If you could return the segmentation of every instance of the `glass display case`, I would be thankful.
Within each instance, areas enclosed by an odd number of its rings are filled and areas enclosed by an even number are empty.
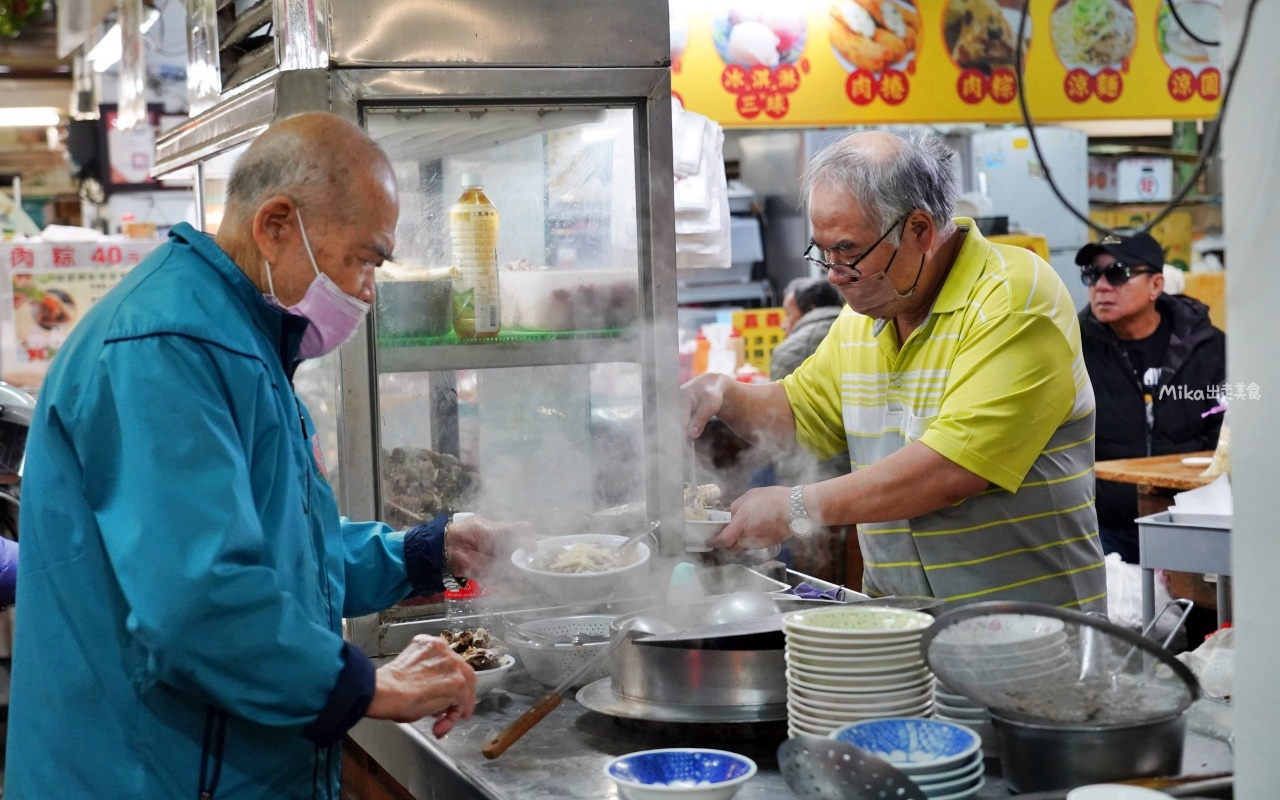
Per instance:
[[[502,520],[529,520],[547,534],[608,517],[661,522],[658,545],[667,553],[683,551],[683,437],[679,411],[666,0],[611,5],[607,16],[597,1],[549,0],[543,3],[483,2],[467,4],[467,19],[478,28],[465,36],[443,35],[463,24],[454,11],[412,3],[391,3],[377,15],[355,14],[345,3],[329,6],[312,32],[323,35],[330,68],[276,71],[243,86],[159,141],[159,172],[199,165],[202,221],[214,223],[227,162],[273,120],[305,110],[327,110],[357,121],[388,154],[399,182],[400,208],[394,262],[380,271],[376,307],[355,338],[334,355],[305,365],[294,382],[317,422],[342,512],[353,519],[380,519],[400,529],[448,512],[471,511]],[[475,282],[450,213],[467,186],[479,183],[497,213],[495,308],[481,302]],[[418,605],[348,622],[348,635],[372,654],[395,653],[418,624],[442,613],[440,605]],[[605,18],[620,30],[604,54],[598,37],[575,37],[574,31]],[[399,38],[393,29],[438,30],[440,37]],[[517,607],[543,600],[517,594],[507,599]],[[295,47],[299,30],[280,47]]]

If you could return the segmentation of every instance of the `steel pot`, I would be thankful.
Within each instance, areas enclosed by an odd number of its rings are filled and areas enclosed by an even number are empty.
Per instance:
[[[642,635],[624,628],[634,616],[667,623],[676,631],[707,623],[706,615],[714,601],[704,601],[686,606],[657,607],[618,617],[611,625],[611,637],[627,637],[611,654],[609,671],[613,693],[627,698],[659,704],[698,706],[766,706],[786,704],[784,638],[780,630],[776,634],[726,638],[722,641],[701,640],[688,646],[644,645]],[[782,612],[829,605],[823,602],[774,596]]]
[[[1010,789],[1019,792],[1067,789],[1083,785],[1158,776],[1175,775],[1181,772],[1187,713],[1185,709],[1178,713],[1154,720],[1128,725],[1090,727],[1084,726],[1059,726],[1021,721],[1001,716],[997,710],[989,710],[996,735],[1004,777]]]

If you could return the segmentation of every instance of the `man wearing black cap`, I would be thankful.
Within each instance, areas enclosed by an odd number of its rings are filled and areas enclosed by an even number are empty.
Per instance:
[[[1089,303],[1079,314],[1084,359],[1094,388],[1097,406],[1096,460],[1128,458],[1211,449],[1216,446],[1222,415],[1200,416],[1217,404],[1215,389],[1225,382],[1225,335],[1210,324],[1206,305],[1189,297],[1163,294],[1163,251],[1157,240],[1143,232],[1127,237],[1110,236],[1081,248],[1076,257],[1084,285],[1088,287]],[[1117,552],[1128,563],[1138,563],[1137,499],[1135,486],[1098,480],[1096,503],[1102,543],[1105,553]]]

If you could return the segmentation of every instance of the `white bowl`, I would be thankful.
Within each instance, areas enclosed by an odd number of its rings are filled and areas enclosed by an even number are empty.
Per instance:
[[[651,551],[643,541],[633,546],[639,555],[633,563],[617,568],[595,572],[575,573],[559,573],[538,569],[533,566],[535,557],[540,553],[578,543],[594,543],[616,547],[627,541],[625,536],[598,534],[583,534],[555,537],[539,541],[536,552],[527,552],[522,548],[512,553],[511,560],[521,575],[541,591],[555,599],[566,602],[579,602],[610,599],[629,590],[634,580],[646,574],[645,570]]]
[[[974,709],[956,708],[945,703],[935,697],[935,705],[938,715],[945,717],[950,720],[966,724],[970,722],[983,722],[989,720],[989,714],[983,709]]]
[[[824,695],[832,695],[843,698],[853,696],[870,694],[879,695],[886,699],[892,699],[932,690],[934,679],[930,674],[908,680],[889,680],[882,683],[870,682],[833,682],[823,683],[813,680],[811,676],[796,675],[789,667],[784,673],[789,687],[797,690]]]
[[[945,787],[945,792],[953,792],[961,789],[961,784],[949,785],[956,781],[967,782],[973,781],[977,777],[984,774],[983,755],[979,752],[975,752],[970,760],[953,769],[920,775],[913,776],[912,779],[919,787],[936,789]]]
[[[1064,622],[1056,618],[1016,614],[995,614],[968,619],[949,626],[934,639],[930,646],[966,650],[978,648],[987,653],[999,653],[1016,654],[1046,646],[1065,639]]]
[[[784,631],[793,631],[814,636],[842,639],[898,640],[917,636],[933,624],[934,618],[923,612],[894,608],[867,606],[843,606],[832,608],[795,611],[783,617]]]
[[[935,795],[925,790],[926,797],[930,800],[964,800],[975,797],[980,789],[985,785],[985,777],[980,777],[976,784],[968,788],[955,793]]]
[[[712,549],[706,545],[707,541],[720,533],[727,525],[731,518],[730,512],[718,510],[705,510],[709,520],[690,520],[686,519],[684,532],[685,548],[687,552],[708,552]]]
[[[861,698],[846,699],[839,702],[818,697],[806,696],[790,692],[788,696],[788,702],[795,703],[815,715],[827,717],[847,711],[861,713],[876,712],[894,709],[917,708],[932,704],[932,698],[926,693],[908,697],[883,700],[875,696],[867,696],[865,700]],[[911,716],[911,714],[899,713],[891,716]]]
[[[630,800],[669,800],[676,797],[700,800],[729,800],[757,771],[757,765],[750,758],[726,751],[703,748],[667,748],[635,752],[612,759],[605,765],[604,772],[617,786],[620,797]],[[704,776],[708,779],[697,785],[657,782],[666,779],[692,782]]]
[[[839,726],[865,719],[897,717],[907,716],[920,717],[931,715],[932,706],[928,701],[906,706],[894,704],[892,708],[878,709],[869,707],[865,709],[852,703],[844,710],[837,712],[817,710],[803,704],[798,698],[787,703],[788,712],[804,716],[812,722],[833,722]]]
[[[514,655],[506,654],[501,657],[498,666],[489,669],[476,671],[477,680],[475,693],[478,700],[502,684],[506,675],[515,663]]]
[[[787,674],[799,686],[816,690],[855,693],[904,691],[927,685],[931,687],[933,682],[933,675],[925,668],[908,672],[895,672],[846,676],[817,673],[796,665],[788,665]]]
[[[832,738],[857,746],[883,758],[895,767],[911,776],[949,771],[970,760],[981,749],[981,736],[966,726],[943,721],[908,718],[893,718],[850,724],[831,734]]]
[[[1072,789],[1067,795],[1067,800],[1159,800],[1166,799],[1168,795],[1149,788],[1116,784],[1093,784]]]
[[[915,666],[924,666],[924,661],[918,649],[881,656],[856,656],[814,655],[804,650],[788,647],[786,651],[788,659],[793,663],[806,665],[818,668],[842,668],[867,671],[899,669]]]

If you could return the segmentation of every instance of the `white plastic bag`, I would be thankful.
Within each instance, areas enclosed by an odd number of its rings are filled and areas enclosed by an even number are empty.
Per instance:
[[[1105,558],[1108,598],[1108,616],[1113,623],[1134,630],[1141,630],[1143,626],[1141,583],[1142,571],[1139,566],[1125,563],[1117,553],[1110,553]],[[1176,623],[1178,615],[1166,612],[1159,620],[1150,637],[1162,642]],[[1171,597],[1163,581],[1157,576],[1155,583],[1155,608],[1157,612],[1170,602]]]

